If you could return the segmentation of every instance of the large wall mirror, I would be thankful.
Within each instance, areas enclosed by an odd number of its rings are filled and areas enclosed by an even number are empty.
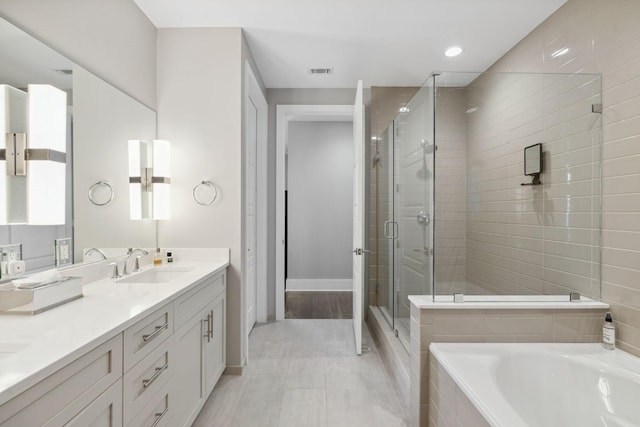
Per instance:
[[[64,195],[56,196],[65,198],[65,224],[41,225],[8,222],[0,225],[0,246],[22,244],[22,257],[26,262],[26,273],[56,266],[55,239],[72,239],[68,250],[74,263],[99,260],[103,256],[98,252],[85,256],[88,248],[100,248],[108,257],[123,255],[129,247],[144,247],[151,248],[156,246],[156,222],[151,220],[129,220],[128,139],[153,140],[156,133],[156,113],[152,110],[120,91],[8,22],[0,18],[0,84],[27,94],[30,85],[50,85],[66,93],[67,102],[66,133],[66,179]],[[3,197],[0,201],[0,209],[11,209],[12,198]],[[49,191],[39,188],[28,197],[48,197]],[[0,160],[0,173],[7,174],[6,161]],[[5,186],[9,185],[5,179],[0,181]]]

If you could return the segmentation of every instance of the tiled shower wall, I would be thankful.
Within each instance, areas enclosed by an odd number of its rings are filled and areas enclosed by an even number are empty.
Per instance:
[[[595,75],[560,75],[556,74],[492,73],[477,78],[467,89],[468,115],[468,155],[469,169],[468,194],[467,279],[490,294],[567,294],[573,291],[592,298],[599,298],[600,190],[600,114],[592,112],[592,105],[600,103],[600,77]],[[543,161],[542,185],[520,185],[533,179],[524,175],[523,148],[537,143],[542,143]]]
[[[436,102],[436,137],[437,149],[436,153],[435,230],[435,278],[437,287],[436,294],[451,294],[457,292],[472,293],[466,283],[467,185],[467,127],[466,123],[467,93],[466,89],[450,88],[439,88]]]
[[[603,101],[604,109],[602,116],[603,170],[602,300],[611,304],[618,331],[618,346],[640,357],[640,54],[640,0],[569,0],[566,4],[533,31],[492,67],[490,71],[565,73],[577,72],[602,74]],[[550,54],[565,47],[570,50],[564,55],[552,58]]]

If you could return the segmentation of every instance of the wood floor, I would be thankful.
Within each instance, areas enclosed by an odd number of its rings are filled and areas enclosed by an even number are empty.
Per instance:
[[[351,320],[286,320],[272,323],[256,325],[250,336],[249,344],[250,360],[242,376],[223,376],[192,426],[200,427],[409,427],[406,407],[402,405],[367,328],[363,327],[363,344],[371,349],[358,357],[355,352]]]
[[[352,292],[340,291],[336,292],[330,291],[323,291],[319,292],[309,291],[287,291],[285,294],[285,319],[352,319]]]

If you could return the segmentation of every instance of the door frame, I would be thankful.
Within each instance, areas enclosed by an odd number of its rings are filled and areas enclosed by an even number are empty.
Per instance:
[[[288,141],[288,134],[289,122],[298,121],[338,121],[353,122],[354,105],[277,105],[276,124],[276,227],[275,242],[276,266],[275,289],[275,310],[276,320],[285,320],[285,308],[284,304],[285,290],[284,252],[285,242],[285,202],[284,198],[286,173],[285,166],[285,158]]]
[[[244,81],[245,105],[243,112],[243,133],[246,125],[246,108],[251,100],[257,108],[256,173],[256,244],[256,323],[267,323],[267,234],[268,230],[267,213],[267,196],[268,192],[267,181],[267,164],[268,158],[267,154],[268,136],[268,105],[265,97],[248,61],[245,61],[245,77]],[[246,283],[246,266],[244,250],[246,252],[246,200],[243,195],[242,233],[243,237],[242,242],[243,253],[242,260],[242,274],[244,287]],[[247,312],[248,305],[246,298],[248,291],[244,288],[243,293],[242,314],[243,332],[246,352],[248,353],[248,343]],[[243,171],[246,167],[246,147],[243,147]],[[246,173],[243,172],[243,194],[246,194]],[[246,144],[246,139],[242,142]]]

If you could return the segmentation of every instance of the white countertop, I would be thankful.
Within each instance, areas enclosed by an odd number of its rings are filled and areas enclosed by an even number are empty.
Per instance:
[[[420,309],[534,309],[538,310],[543,309],[609,309],[608,304],[582,297],[579,302],[569,302],[569,295],[464,295],[464,302],[460,303],[454,303],[452,295],[442,295],[436,296],[436,302],[431,295],[413,295],[408,297],[409,301],[415,306]]]
[[[227,267],[229,261],[199,262],[175,262],[172,267],[184,267],[190,269],[177,278],[163,283],[119,283],[112,279],[102,279],[83,286],[84,297],[34,316],[0,315],[0,406],[93,348],[107,341],[155,310],[192,288],[198,281]]]

